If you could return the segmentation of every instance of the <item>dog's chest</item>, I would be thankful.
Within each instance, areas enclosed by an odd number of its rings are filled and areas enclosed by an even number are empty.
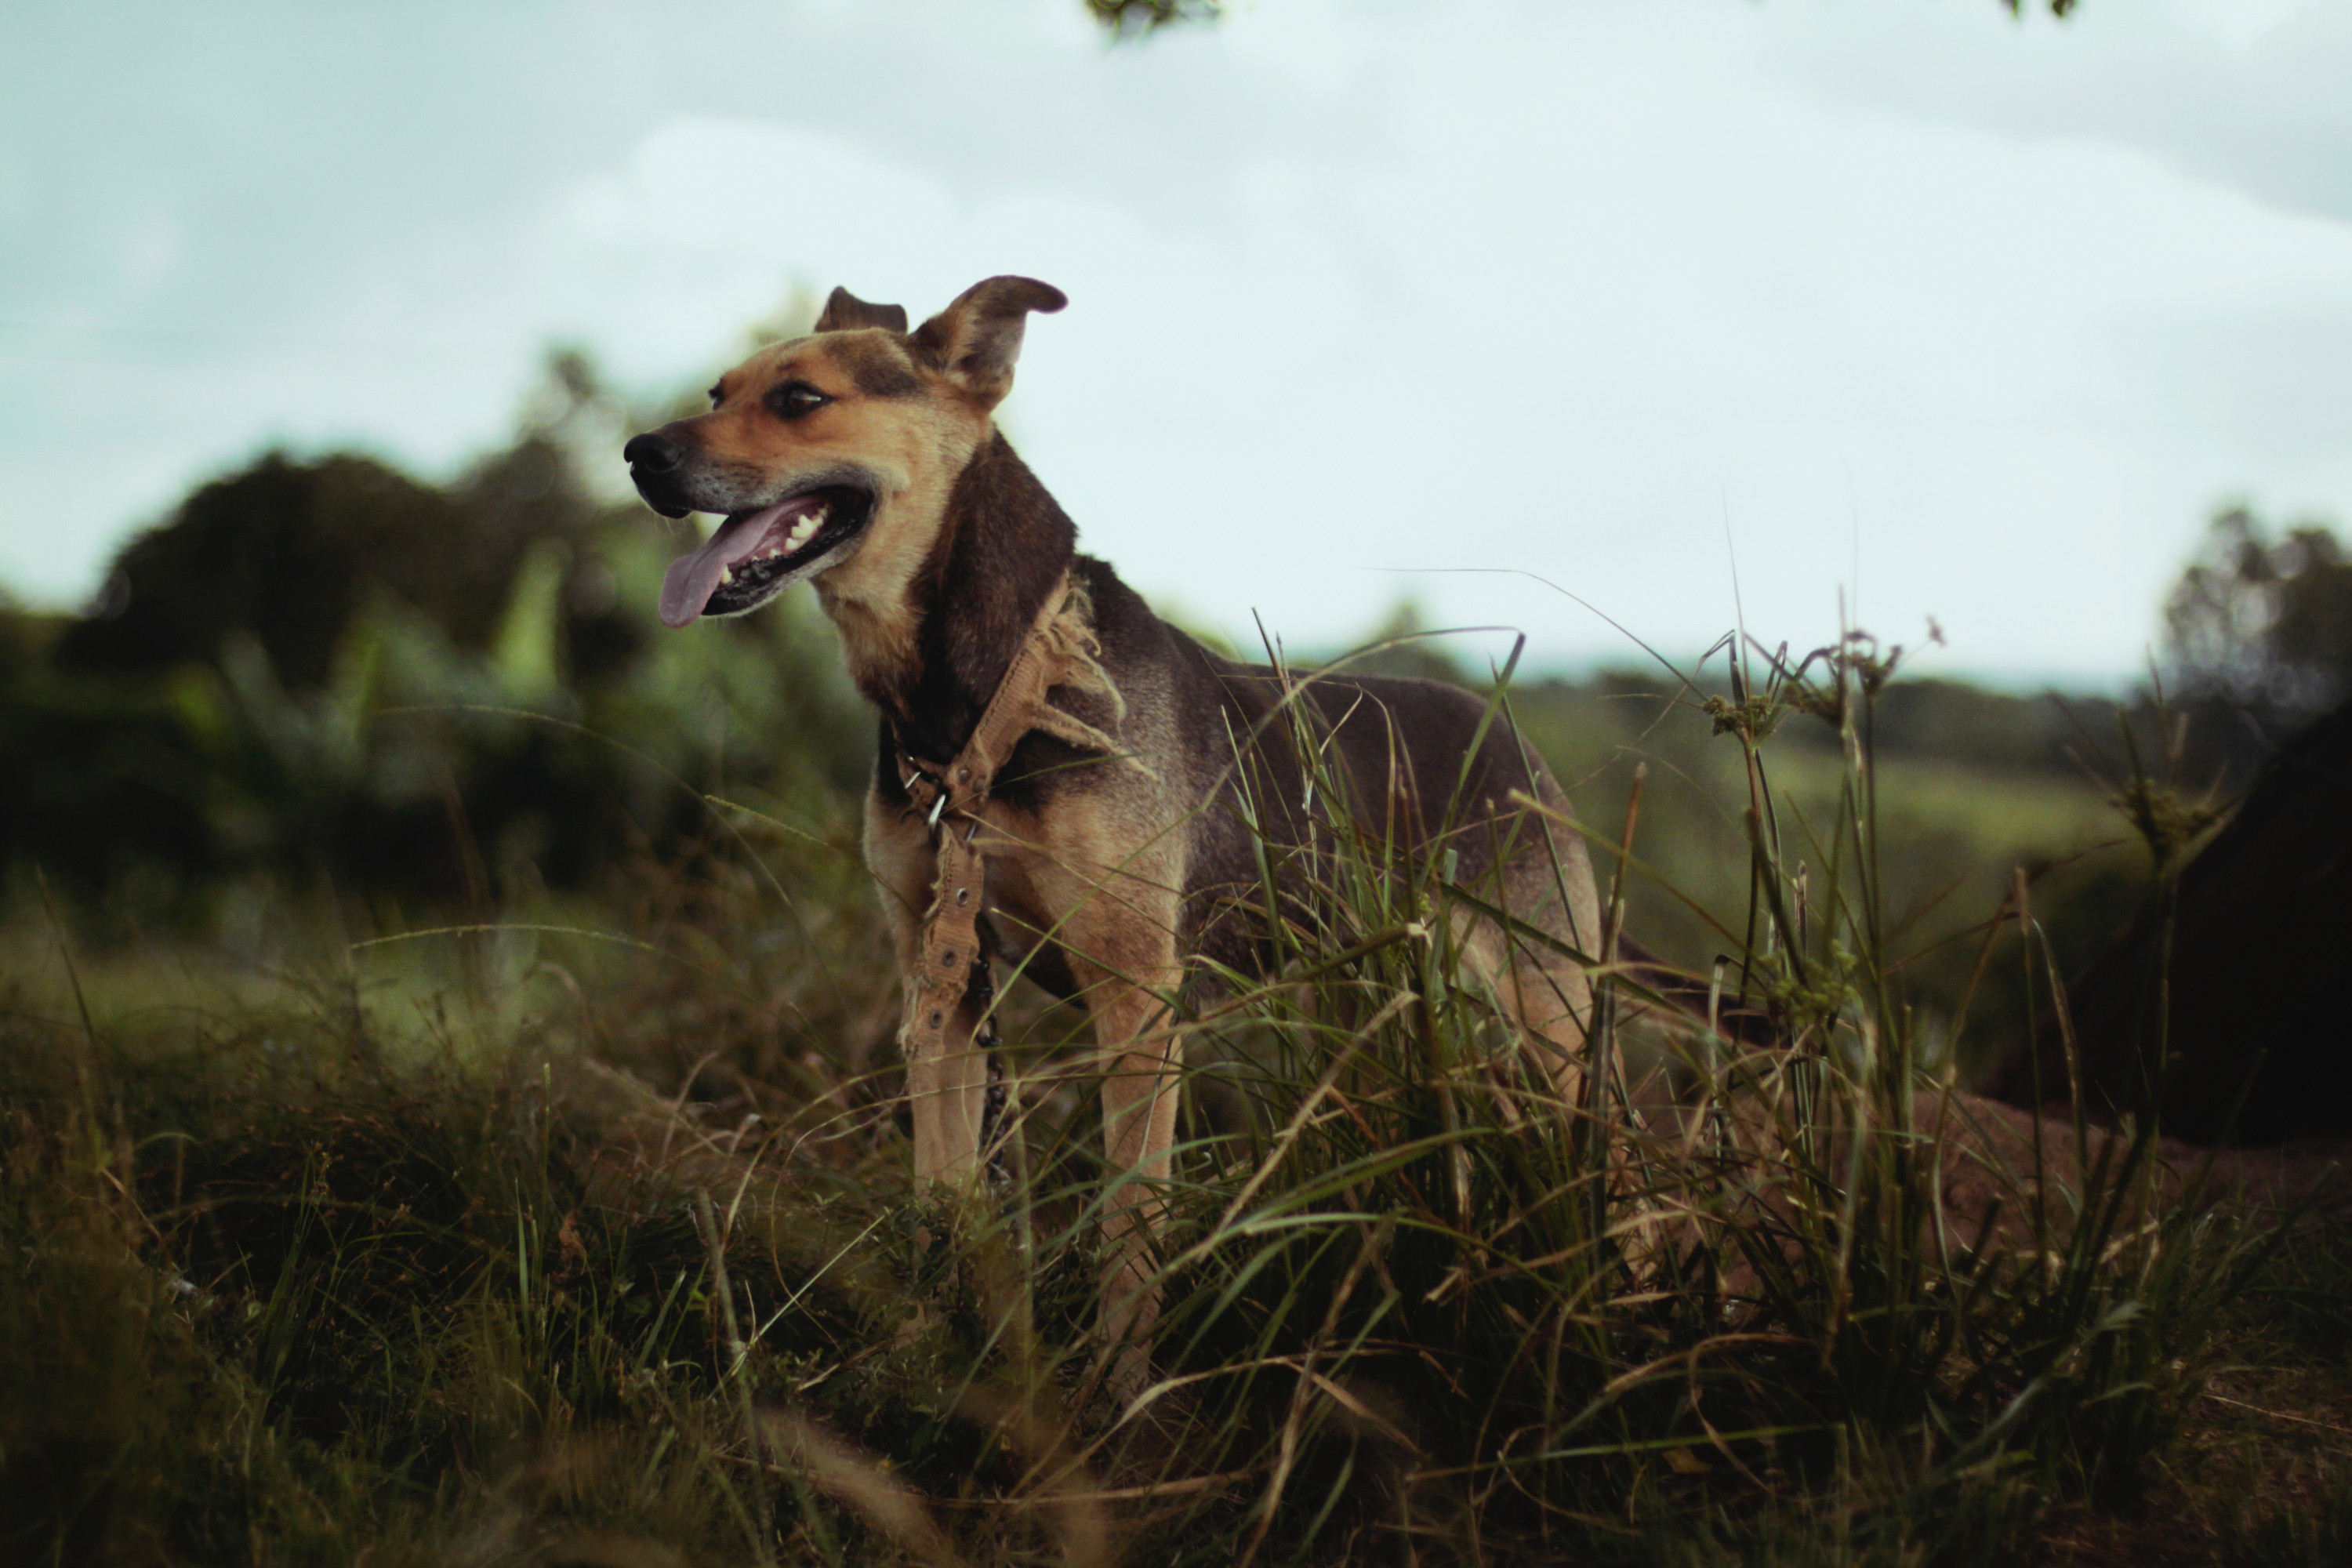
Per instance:
[[[1003,942],[1025,951],[1066,923],[1076,900],[1083,896],[1082,879],[1072,874],[1076,861],[1050,819],[992,804],[982,808],[982,824],[975,842],[985,858],[985,907]]]

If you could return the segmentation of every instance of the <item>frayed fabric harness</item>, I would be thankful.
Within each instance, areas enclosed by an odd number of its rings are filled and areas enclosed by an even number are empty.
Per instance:
[[[977,927],[986,898],[986,858],[978,842],[983,808],[997,773],[1026,734],[1040,731],[1083,748],[1118,756],[1123,749],[1114,738],[1046,701],[1056,685],[1107,693],[1118,711],[1118,695],[1100,667],[1086,594],[1065,575],[1056,582],[962,750],[943,767],[897,747],[900,780],[928,826],[937,855],[934,892],[919,937],[919,970],[909,977],[901,1048],[908,1062],[946,1055],[959,1003],[968,1003],[981,1020],[978,1037],[954,1046],[988,1052],[988,1082],[980,1151],[996,1177],[1003,1179],[997,1149],[1004,1126],[1005,1090],[992,1016],[993,979]]]

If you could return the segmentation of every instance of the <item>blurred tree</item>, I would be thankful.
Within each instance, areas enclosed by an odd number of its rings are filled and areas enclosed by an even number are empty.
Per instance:
[[[2117,705],[2099,695],[2062,697],[2053,691],[2023,696],[1937,678],[1906,678],[1883,689],[1872,711],[1869,738],[1879,755],[1991,770],[2051,773],[2073,779],[2082,775],[2075,753],[2084,731],[2105,733],[2112,729]],[[1783,731],[1792,745],[1822,752],[1835,752],[1841,743],[1837,731],[1824,725],[1801,725]]]
[[[644,853],[678,853],[711,830],[706,791],[750,803],[766,816],[822,832],[870,765],[872,724],[850,690],[824,619],[806,600],[682,634],[659,633],[651,615],[670,546],[634,494],[600,503],[583,475],[600,467],[618,476],[621,438],[646,419],[608,392],[585,354],[558,350],[507,443],[439,487],[355,453],[301,459],[276,452],[201,488],[121,552],[88,616],[32,616],[0,601],[0,890],[37,866],[111,940],[151,921],[202,929],[257,886],[340,889],[373,918],[456,904],[478,919],[495,900],[602,885]]]
[[[51,644],[71,619],[64,615],[29,611],[5,589],[0,589],[0,687],[20,679],[46,664]]]
[[[335,646],[360,603],[368,578],[435,612],[435,619],[485,633],[502,599],[499,568],[512,564],[496,540],[476,538],[477,521],[461,503],[366,458],[341,454],[307,464],[273,452],[240,473],[202,487],[163,524],[136,537],[117,557],[91,616],[67,629],[55,652],[59,668],[91,673],[130,673],[219,658],[231,634],[243,629],[258,637],[280,679],[294,689],[316,689],[326,681]]]
[[[2352,1044],[2336,966],[2352,933],[2352,560],[2326,525],[2306,521],[2275,534],[2244,504],[2223,509],[2165,604],[2167,662],[2175,690],[2168,704],[2147,693],[2126,717],[2137,736],[2126,769],[2110,768],[2118,802],[2148,843],[2152,876],[2135,918],[2068,982],[2074,1063],[2055,1058],[2056,1018],[2044,1018],[2039,1056],[2029,1038],[2017,1039],[1991,1078],[1990,1092],[2026,1104],[2058,1092],[2075,1073],[2095,1112],[2162,1112],[2168,1131],[2207,1141],[2231,1133],[2255,1142],[2352,1131]],[[2221,790],[2252,785],[2231,814],[2220,808]],[[2201,799],[2176,793],[2181,775],[2209,786]],[[2144,764],[2161,755],[2166,776],[2152,778]]]
[[[540,387],[527,399],[517,436],[446,487],[432,487],[367,457],[341,452],[307,462],[277,451],[195,491],[165,521],[134,538],[118,555],[90,615],[66,628],[54,653],[59,669],[89,673],[159,671],[189,661],[217,663],[233,635],[254,636],[289,691],[316,691],[329,681],[337,650],[362,609],[383,595],[420,615],[461,651],[486,652],[498,638],[526,566],[564,571],[567,649],[594,673],[616,668],[636,651],[642,635],[629,618],[614,614],[610,576],[583,548],[600,510],[581,479],[593,457],[616,453],[630,414],[606,394],[591,361],[574,349],[551,352]]]
[[[2184,571],[2165,606],[2167,653],[2183,697],[2216,698],[2291,721],[2305,721],[2352,697],[2352,561],[2326,524],[2305,521],[2276,538],[2249,507],[2236,504],[2216,514],[2200,555]]]
[[[1084,0],[1092,17],[1118,37],[1142,36],[1174,23],[1213,21],[1224,15],[1224,0]]]

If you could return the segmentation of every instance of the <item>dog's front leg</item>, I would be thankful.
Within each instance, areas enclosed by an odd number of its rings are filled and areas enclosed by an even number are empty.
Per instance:
[[[942,1184],[960,1196],[971,1193],[980,1173],[980,1145],[986,1096],[986,1055],[972,1045],[980,1019],[961,985],[950,999],[914,983],[920,954],[911,963],[902,960],[901,973],[908,976],[906,1013],[899,1037],[906,1053],[907,1089],[913,1125],[915,1178],[918,1193]],[[921,1015],[936,1010],[946,1012],[944,1033],[928,1051],[916,1042],[930,1037],[919,1025]]]
[[[869,868],[881,888],[905,997],[899,1035],[913,1130],[915,1185],[918,1194],[942,1184],[960,1196],[971,1191],[979,1173],[979,1145],[986,1088],[986,1059],[971,1044],[979,1021],[964,987],[970,955],[959,953],[952,982],[926,976],[922,916],[937,895],[938,855],[919,820],[869,796],[866,827],[866,854]],[[934,1007],[946,1013],[940,1031],[917,1027]],[[937,1042],[927,1050],[919,1042]]]

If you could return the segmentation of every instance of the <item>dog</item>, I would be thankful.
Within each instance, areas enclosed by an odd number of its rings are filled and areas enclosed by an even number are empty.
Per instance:
[[[1003,275],[981,281],[911,331],[906,310],[834,290],[811,334],[764,348],[719,379],[708,411],[630,438],[623,452],[643,500],[665,516],[721,515],[710,539],[669,567],[659,605],[666,625],[750,613],[806,579],[836,630],[854,683],[878,713],[878,761],[865,807],[865,858],[882,892],[909,1003],[902,1035],[918,1186],[971,1195],[982,1176],[989,1092],[983,1054],[973,1043],[985,989],[927,973],[963,963],[942,923],[961,916],[987,954],[1086,1007],[1107,1068],[1101,1090],[1107,1166],[1118,1178],[1106,1226],[1101,1335],[1113,1347],[1142,1343],[1159,1310],[1148,1253],[1174,1146],[1180,1006],[1189,969],[1262,970],[1264,934],[1234,912],[1259,881],[1262,845],[1283,850],[1293,883],[1319,831],[1300,733],[1411,843],[1455,855],[1453,879],[1488,887],[1505,912],[1460,920],[1464,947],[1549,1069],[1564,1105],[1576,1103],[1593,991],[1582,955],[1599,948],[1601,918],[1591,867],[1559,785],[1501,717],[1473,693],[1433,681],[1329,672],[1305,679],[1222,657],[1156,615],[1104,562],[1076,552],[1076,529],[992,418],[1011,387],[1029,315],[1063,310],[1065,294],[1035,279]],[[1003,731],[976,792],[947,777],[986,731]],[[1017,671],[1041,696],[1008,717],[999,692]],[[983,885],[976,905],[958,910],[969,895],[959,863]],[[1037,648],[1053,655],[1045,676],[1030,668]]]

